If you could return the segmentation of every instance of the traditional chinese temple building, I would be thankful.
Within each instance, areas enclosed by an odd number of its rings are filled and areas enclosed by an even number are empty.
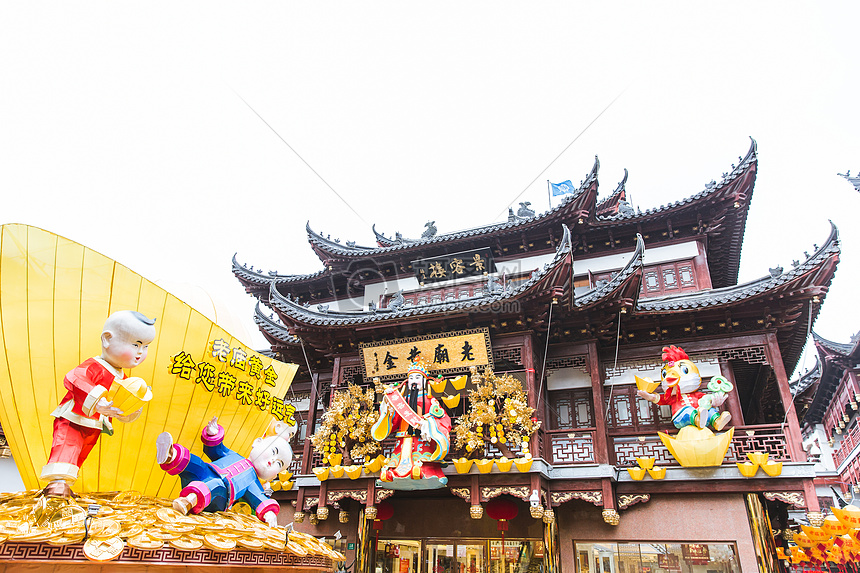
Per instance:
[[[409,356],[400,349],[422,346],[445,376],[469,375],[471,365],[513,375],[523,383],[541,426],[526,445],[509,445],[513,455],[534,457],[527,471],[446,467],[447,488],[407,493],[381,488],[372,472],[318,480],[312,470],[325,464],[306,438],[313,430],[298,433],[295,489],[274,494],[300,514],[330,518],[306,520],[295,527],[323,536],[340,531],[357,572],[407,573],[527,571],[629,573],[633,571],[777,571],[771,531],[787,527],[787,509],[818,513],[813,466],[805,453],[789,380],[834,275],[841,250],[835,226],[818,249],[793,268],[765,271],[760,279],[737,284],[741,250],[758,164],[755,141],[745,156],[720,179],[699,189],[678,190],[679,201],[647,210],[633,209],[627,201],[626,176],[611,193],[598,197],[599,161],[578,187],[551,210],[537,215],[526,206],[506,221],[440,235],[432,223],[419,239],[375,231],[376,246],[334,241],[307,226],[308,242],[323,264],[318,272],[301,276],[270,273],[232,261],[234,274],[258,302],[255,318],[277,358],[302,365],[289,396],[308,428],[314,428],[333,395],[350,384],[372,388],[374,379],[403,380]],[[734,435],[722,466],[699,468],[681,467],[658,438],[657,431],[675,432],[669,409],[638,398],[633,375],[660,378],[662,346],[682,346],[707,380],[720,375],[735,386],[722,408],[731,413]],[[513,500],[519,512],[508,523],[503,551],[495,519],[471,510],[499,499]],[[766,453],[782,470],[745,477],[737,467],[753,452]],[[365,512],[386,500],[394,510],[389,518],[371,527]],[[463,401],[448,410],[453,420],[467,408],[471,379],[461,392]],[[636,470],[640,459],[654,458],[653,473]],[[857,380],[853,372],[848,379],[833,373],[833,385]],[[489,443],[485,456],[502,455]],[[378,550],[365,541],[378,534]],[[452,446],[451,459],[465,455]]]
[[[827,340],[813,332],[813,338],[817,355],[815,366],[792,382],[791,386],[806,448],[821,464],[816,481],[819,496],[831,506],[856,498],[860,490],[860,430],[857,413],[860,394],[860,337],[856,334],[849,343],[838,343]],[[834,499],[833,490],[839,497]]]

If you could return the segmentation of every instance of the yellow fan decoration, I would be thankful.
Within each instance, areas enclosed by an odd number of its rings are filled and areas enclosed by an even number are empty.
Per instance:
[[[0,419],[25,487],[32,490],[46,485],[38,479],[50,451],[54,410],[65,393],[63,377],[85,360],[101,353],[100,337],[105,320],[113,311],[134,310],[156,319],[156,339],[149,345],[149,356],[122,385],[111,384],[114,399],[127,413],[143,407],[141,418],[129,424],[115,423],[113,437],[103,434],[82,467],[73,489],[78,492],[137,490],[146,496],[173,497],[180,491],[178,479],[165,473],[155,462],[155,440],[160,432],[169,431],[177,443],[190,445],[193,453],[202,455],[201,430],[214,415],[225,429],[227,444],[240,454],[247,454],[254,439],[263,435],[273,418],[294,424],[292,407],[282,401],[298,367],[280,362],[255,352],[176,297],[117,262],[86,247],[52,233],[28,225],[13,224],[0,226],[0,348]]]

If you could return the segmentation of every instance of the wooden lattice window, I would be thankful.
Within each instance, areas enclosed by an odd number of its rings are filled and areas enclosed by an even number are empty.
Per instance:
[[[608,408],[607,423],[610,432],[622,434],[671,428],[671,410],[669,406],[659,406],[641,398],[636,395],[636,387],[632,385],[617,385],[608,389],[605,393],[605,407],[611,403],[611,407]]]
[[[646,266],[643,272],[642,284],[640,293],[641,297],[654,297],[672,293],[696,291],[699,289],[695,272],[695,267],[692,259],[657,265]],[[593,286],[598,286],[610,280],[618,272],[605,272],[593,275]]]
[[[592,392],[591,388],[578,389],[553,391],[549,393],[551,425],[552,429],[567,429],[590,428],[595,427]]]

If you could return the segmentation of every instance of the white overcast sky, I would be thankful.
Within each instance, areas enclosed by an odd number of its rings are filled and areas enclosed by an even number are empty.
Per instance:
[[[251,319],[253,303],[230,272],[232,255],[259,268],[287,273],[315,272],[322,267],[306,241],[305,223],[335,238],[373,245],[370,222],[389,235],[418,236],[431,218],[442,233],[501,220],[509,205],[528,200],[538,212],[547,209],[546,180],[580,182],[599,154],[601,194],[610,193],[628,167],[631,201],[643,210],[693,195],[736,163],[756,137],[761,159],[742,255],[741,281],[756,279],[778,264],[785,267],[827,238],[831,218],[841,231],[843,259],[815,329],[825,337],[844,343],[860,326],[856,292],[860,276],[860,194],[836,172],[860,171],[858,43],[859,2],[725,2],[713,3],[603,2],[108,2],[3,2],[0,7],[0,184],[4,196],[0,221],[33,224],[79,242],[121,262],[151,280],[199,286],[226,303],[245,324],[252,345],[265,346]],[[543,170],[620,94],[617,100],[547,170]],[[303,158],[304,162],[243,102],[243,98]],[[354,213],[328,188],[329,184],[360,216]]]

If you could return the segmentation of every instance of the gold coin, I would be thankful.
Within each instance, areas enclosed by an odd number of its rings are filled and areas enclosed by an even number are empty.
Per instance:
[[[164,541],[168,541],[172,540],[177,539],[182,535],[178,533],[164,531],[159,529],[150,529],[146,531],[150,537]]]
[[[214,533],[205,535],[203,541],[205,546],[210,549],[217,551],[229,551],[235,548],[237,543],[236,540],[225,536]]]
[[[170,523],[162,525],[162,530],[164,531],[181,534],[191,532],[197,528],[197,525],[193,524]]]
[[[138,524],[131,524],[127,526],[124,526],[120,533],[120,537],[127,538],[134,537],[138,535],[143,532],[145,526]]]
[[[300,556],[304,556],[308,555],[309,551],[295,541],[289,541],[286,545],[286,550],[295,555]]]
[[[29,542],[33,543],[47,540],[53,533],[50,527],[45,527],[33,526],[26,532],[20,532],[16,534],[9,535],[8,540],[18,542]]]
[[[114,502],[130,504],[134,504],[140,500],[141,496],[140,492],[132,490],[119,493],[113,499]]]
[[[194,551],[201,548],[203,545],[203,541],[184,536],[179,538],[170,540],[169,543],[174,548],[185,551]]]
[[[236,540],[238,546],[246,549],[255,550],[259,550],[263,548],[263,540],[252,537],[241,537]]]
[[[231,506],[230,511],[237,514],[246,515],[254,515],[254,512],[248,503],[243,501],[241,501],[236,503]]]
[[[108,538],[117,536],[121,530],[121,526],[118,521],[108,518],[99,518],[92,521],[88,529],[90,537],[99,538]]]
[[[109,561],[115,559],[120,556],[124,548],[124,542],[118,537],[112,537],[101,539],[90,538],[84,544],[83,550],[84,554],[89,560],[101,562]]]
[[[48,523],[53,529],[62,531],[82,526],[86,517],[86,511],[78,505],[66,505],[56,510],[48,519]]]
[[[281,538],[276,540],[270,539],[272,538],[268,538],[263,542],[264,548],[275,551],[284,551],[286,546],[285,538]]]
[[[166,508],[162,507],[164,508],[160,508],[155,512],[157,520],[163,523],[172,523],[176,521],[179,517],[184,517],[180,513],[176,511],[171,508]]]
[[[133,547],[139,549],[144,550],[159,549],[163,547],[164,543],[162,540],[153,538],[145,534],[142,534],[128,539],[128,544]]]

